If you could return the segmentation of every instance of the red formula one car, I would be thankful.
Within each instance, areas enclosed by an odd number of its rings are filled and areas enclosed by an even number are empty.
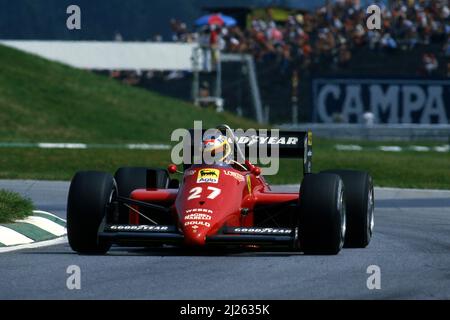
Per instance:
[[[311,173],[312,141],[310,132],[284,132],[275,137],[252,137],[244,141],[252,141],[259,145],[273,143],[279,147],[279,157],[302,157],[304,175],[299,192],[274,192],[261,174],[261,169],[248,161],[217,164],[185,164],[181,181],[169,177],[178,170],[175,165],[169,165],[168,169],[133,167],[120,168],[114,175],[95,171],[79,171],[72,180],[68,198],[67,223],[69,245],[74,251],[84,254],[102,254],[107,252],[113,244],[127,246],[149,246],[162,244],[195,247],[224,246],[257,247],[283,247],[288,250],[301,251],[307,254],[337,254],[343,246],[364,248],[370,243],[373,227],[374,197],[372,179],[366,172],[346,170],[331,170],[315,174]],[[231,133],[236,142],[232,147],[242,153],[239,139]],[[226,126],[219,126],[220,131],[232,130]]]

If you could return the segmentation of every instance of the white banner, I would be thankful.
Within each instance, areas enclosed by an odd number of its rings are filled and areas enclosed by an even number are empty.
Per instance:
[[[139,42],[75,41],[4,41],[3,39],[0,43],[47,59],[60,62],[76,68],[103,70],[166,70],[191,71],[193,67],[192,59],[194,50],[198,45],[194,43],[165,43]]]

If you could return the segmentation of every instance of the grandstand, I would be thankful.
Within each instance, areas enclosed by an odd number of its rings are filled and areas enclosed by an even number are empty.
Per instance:
[[[148,41],[137,31],[134,39],[128,38],[128,31],[137,27],[131,23],[122,30],[116,30],[124,41],[110,44],[117,48],[109,52],[121,56],[120,50],[130,50],[132,44],[141,48],[161,48],[163,53],[154,55],[145,49],[129,58],[136,64],[116,65],[99,53],[95,54],[104,64],[78,65],[115,78],[128,84],[142,87],[204,106],[213,105],[219,111],[224,109],[261,122],[281,124],[292,124],[326,120],[317,116],[319,91],[314,84],[321,78],[340,82],[344,91],[343,79],[364,82],[377,80],[383,94],[389,94],[389,83],[407,84],[419,86],[426,96],[411,118],[402,116],[402,109],[409,108],[407,96],[400,91],[397,102],[382,106],[385,114],[375,119],[379,124],[395,118],[386,113],[395,106],[399,113],[399,122],[408,121],[415,123],[438,123],[447,123],[450,115],[449,87],[450,69],[450,11],[447,1],[377,1],[382,10],[382,29],[377,31],[368,30],[365,25],[367,1],[340,0],[336,1],[275,1],[253,0],[249,1],[200,1],[185,15],[181,14],[170,20],[166,9],[165,31]],[[203,14],[219,12],[230,15],[237,21],[231,26],[222,25],[212,28],[195,26],[195,18]],[[205,68],[199,42],[205,35],[208,41],[215,34],[211,49],[219,52],[212,68]],[[329,111],[333,122],[361,123],[364,117],[345,117],[340,107]],[[365,92],[354,109],[363,112],[374,112]],[[421,117],[427,107],[446,115],[443,117]],[[343,98],[328,96],[327,105],[344,106]],[[177,43],[187,51],[170,49],[170,42]],[[429,92],[441,92],[435,100]],[[44,57],[55,58],[50,54],[40,52]],[[130,14],[131,7],[126,6],[125,15]],[[92,56],[86,56],[86,61],[93,62]],[[176,64],[183,59],[182,67]],[[141,40],[137,44],[129,40]],[[128,59],[122,58],[120,62],[124,63]],[[97,40],[106,40],[96,35]]]
[[[278,123],[291,123],[320,120],[314,116],[313,110],[318,108],[313,102],[316,98],[312,84],[316,78],[339,77],[361,78],[386,77],[398,80],[408,78],[448,80],[450,73],[448,61],[450,55],[449,30],[449,9],[445,1],[424,1],[415,3],[410,1],[391,1],[389,5],[382,5],[383,28],[378,31],[369,31],[365,26],[366,15],[364,6],[358,1],[338,1],[306,11],[301,5],[301,1],[287,2],[279,1],[268,6],[263,3],[257,9],[250,2],[246,7],[240,6],[233,2],[221,8],[228,13],[234,13],[241,18],[242,23],[236,26],[222,29],[222,47],[225,52],[240,53],[249,53],[255,57],[262,100],[266,110],[267,120]],[[222,82],[228,84],[233,89],[223,91],[230,94],[225,97],[225,106],[248,115],[245,111],[240,110],[243,93],[239,73],[235,70],[227,71],[226,66],[221,70],[230,76]],[[439,90],[445,94],[449,88],[445,80]],[[442,95],[448,115],[450,102]],[[363,105],[367,110],[370,105]]]

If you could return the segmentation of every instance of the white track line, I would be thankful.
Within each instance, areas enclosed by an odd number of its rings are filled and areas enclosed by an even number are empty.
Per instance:
[[[435,193],[437,192],[448,193],[450,197],[450,190],[442,189],[427,189],[409,188],[404,188],[386,187],[375,187],[375,189],[377,189],[389,191],[410,191],[415,192],[413,191],[422,192],[426,192]]]
[[[345,145],[339,144],[335,146],[337,150],[344,151],[361,151],[363,148],[361,146],[357,145]]]
[[[119,149],[142,150],[170,150],[172,145],[164,144],[157,144],[159,143],[151,144],[142,143],[122,144],[94,144],[62,142],[60,143],[47,142],[29,143],[25,142],[21,143],[7,142],[0,142],[0,148],[31,148],[54,149]]]
[[[142,150],[166,150],[170,149],[170,147],[169,145],[159,144],[127,144],[126,147],[133,150],[135,149]]]
[[[450,145],[445,145],[432,147],[415,145],[411,145],[403,147],[397,146],[380,146],[375,148],[378,150],[389,152],[414,151],[419,152],[428,152],[433,151],[444,153],[450,151]],[[356,151],[369,150],[373,150],[373,148],[350,144],[335,144],[335,149],[339,151]]]
[[[384,187],[374,186],[374,189],[377,189],[389,191],[413,191],[428,192],[433,193],[438,192],[449,193],[450,196],[450,190],[446,189],[429,189],[409,188],[404,188],[388,187]],[[279,187],[290,188],[294,188],[298,189],[300,188],[300,184],[283,184],[281,185],[275,185],[273,186]]]
[[[48,212],[39,210],[33,210],[33,213],[35,213],[47,215],[51,217],[55,218],[63,222],[65,222],[67,221],[63,219],[58,216]]]
[[[389,152],[401,152],[402,150],[402,148],[398,146],[380,146],[378,149],[382,151]]]
[[[30,223],[40,228],[57,236],[59,238],[36,242],[20,233],[6,227],[0,226],[0,242],[8,247],[0,247],[0,253],[6,252],[10,252],[23,249],[35,248],[60,244],[67,243],[67,232],[66,228],[51,220],[37,216],[31,216],[15,222],[19,222]],[[50,217],[56,218],[64,222],[67,222],[65,220],[49,212],[38,210],[34,210],[33,212],[47,215]]]
[[[25,244],[7,247],[1,247],[0,249],[0,253],[4,253],[9,252],[26,249],[40,248],[41,247],[49,246],[67,243],[67,237],[65,236],[63,237],[57,238],[55,239],[38,242],[31,243],[29,244]]]
[[[450,150],[450,145],[444,145],[442,146],[438,146],[434,147],[434,150],[438,152],[449,152]]]
[[[31,239],[16,231],[3,226],[0,226],[0,242],[5,245],[8,246],[12,246],[22,244],[32,243],[35,242]],[[2,249],[1,247],[0,250]]]
[[[87,147],[87,145],[86,144],[78,143],[38,143],[38,147],[40,148],[57,149],[86,149]]]
[[[30,216],[25,219],[21,220],[17,220],[16,222],[23,223],[28,223],[36,226],[56,236],[62,236],[66,234],[66,228],[65,228],[58,224],[48,219],[42,217],[34,216]]]
[[[410,149],[414,151],[421,152],[426,152],[430,151],[430,148],[425,146],[410,146]]]

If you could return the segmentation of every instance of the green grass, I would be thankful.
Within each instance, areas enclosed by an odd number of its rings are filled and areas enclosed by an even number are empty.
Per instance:
[[[213,110],[200,109],[191,104],[175,99],[161,96],[143,89],[127,86],[111,79],[49,61],[12,49],[0,46],[0,142],[37,142],[50,140],[57,142],[72,141],[90,143],[161,142],[166,142],[175,128],[192,128],[194,120],[202,120],[208,128],[224,122],[240,128],[255,127],[255,123],[228,113],[217,113]]]
[[[400,187],[450,189],[450,155],[433,152],[410,152],[392,153],[377,151],[362,151],[358,152],[346,151],[336,151],[328,141],[322,143],[319,139],[315,139],[313,162],[313,171],[317,172],[321,170],[335,168],[348,168],[369,171],[374,178],[376,186],[395,186]],[[102,149],[72,150],[24,149],[17,148],[10,148],[0,157],[0,178],[29,179],[70,180],[76,171],[90,169],[107,171],[113,173],[119,166],[158,166],[165,167],[171,162],[169,151],[116,150]],[[270,183],[300,183],[302,160],[282,160],[279,175],[267,177]]]
[[[398,152],[385,152],[376,149],[380,146],[397,146],[406,147],[412,145],[418,145],[432,147],[443,145],[439,142],[388,142],[338,141],[315,138],[313,145],[313,172],[318,172],[327,169],[351,169],[368,171],[373,176],[375,185],[387,187],[450,189],[450,153],[441,153],[433,151],[425,152],[406,151]],[[300,175],[299,165],[291,160],[282,160],[281,172],[279,176],[267,179],[272,182],[289,183],[294,182]],[[339,151],[334,148],[337,143],[344,144],[354,144],[363,146],[363,151]]]
[[[227,113],[219,114],[212,110],[200,109],[188,103],[156,94],[149,91],[120,84],[116,81],[84,71],[75,69],[14,50],[0,46],[0,142],[70,142],[93,143],[169,143],[172,129],[193,127],[193,120],[202,120],[204,127],[210,128],[224,122],[235,128],[259,127],[253,122]],[[436,152],[411,152],[389,153],[377,151],[374,147],[384,143],[341,141],[314,139],[313,167],[315,172],[331,168],[351,168],[369,171],[373,176],[376,185],[385,186],[450,189],[450,155]],[[170,151],[113,150],[109,149],[63,150],[0,148],[0,178],[68,180],[79,170],[92,169],[114,172],[119,166],[166,166],[170,162]],[[274,183],[299,183],[301,176],[301,161],[283,160],[279,174],[267,179]],[[358,152],[336,151],[333,146],[337,143],[355,143],[372,149]],[[394,145],[406,145],[403,143],[390,143]],[[422,145],[430,145],[430,143],[414,143]]]
[[[0,189],[0,223],[5,223],[12,222],[17,219],[22,219],[32,214],[34,208],[33,204],[30,199],[23,198],[20,194],[6,190]]]

